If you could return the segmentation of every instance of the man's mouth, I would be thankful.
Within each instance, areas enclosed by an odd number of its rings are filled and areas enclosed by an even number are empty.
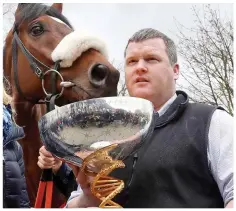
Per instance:
[[[145,82],[149,82],[147,78],[141,77],[137,77],[135,81],[135,83]]]

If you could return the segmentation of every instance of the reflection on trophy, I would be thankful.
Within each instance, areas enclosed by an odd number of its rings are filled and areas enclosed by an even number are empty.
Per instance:
[[[121,192],[124,187],[124,181],[108,176],[115,168],[125,168],[123,161],[137,151],[145,140],[147,140],[152,133],[153,129],[153,107],[152,103],[145,99],[130,97],[106,97],[81,101],[60,107],[48,113],[41,118],[39,122],[40,136],[47,150],[51,152],[56,157],[71,164],[78,166],[84,171],[86,175],[94,177],[91,186],[91,192],[102,201],[99,207],[103,208],[107,207],[114,208],[122,207],[112,200],[117,194]]]

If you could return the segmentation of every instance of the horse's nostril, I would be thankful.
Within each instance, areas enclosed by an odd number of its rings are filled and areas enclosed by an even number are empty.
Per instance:
[[[109,72],[109,71],[108,67],[102,64],[98,64],[96,65],[92,68],[91,69],[89,72],[89,78],[91,83],[96,86],[101,86],[105,84],[107,76],[108,76]]]
[[[90,74],[92,74],[92,78],[97,81],[100,81],[105,79],[109,70],[107,69],[109,68],[104,65],[100,64],[98,65],[97,65],[92,69],[92,73]]]

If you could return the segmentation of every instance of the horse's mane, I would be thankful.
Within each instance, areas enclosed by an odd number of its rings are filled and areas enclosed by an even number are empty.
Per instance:
[[[19,14],[15,23],[15,29],[17,29],[20,24],[25,21],[31,21],[42,15],[46,15],[45,14],[59,19],[65,23],[70,27],[73,28],[67,19],[67,18],[57,11],[58,10],[54,8],[43,4],[37,3],[20,3],[21,4],[18,4]]]

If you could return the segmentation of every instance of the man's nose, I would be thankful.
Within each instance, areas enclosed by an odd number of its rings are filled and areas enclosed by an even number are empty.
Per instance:
[[[147,72],[148,68],[147,70],[147,66],[144,60],[142,59],[141,59],[137,62],[136,67],[136,72],[139,74]]]

